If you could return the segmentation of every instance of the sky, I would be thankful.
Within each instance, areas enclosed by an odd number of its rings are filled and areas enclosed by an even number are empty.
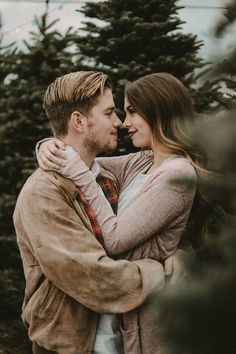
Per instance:
[[[226,38],[222,40],[218,41],[212,38],[212,30],[216,22],[222,15],[222,10],[220,7],[224,6],[226,0],[179,0],[179,5],[186,7],[179,12],[180,19],[186,22],[183,25],[183,32],[196,34],[199,40],[203,40],[204,44],[199,53],[204,59],[210,59],[236,44],[233,34],[235,31],[230,30]],[[3,44],[7,44],[16,41],[18,47],[23,47],[23,39],[29,40],[30,37],[29,32],[35,29],[34,19],[35,15],[42,15],[45,11],[45,0],[29,0],[25,1],[21,0],[17,1],[10,0],[6,1],[0,0],[0,10],[2,26],[3,40]],[[83,18],[81,13],[76,12],[86,0],[50,0],[49,11],[49,20],[59,18],[56,28],[63,33],[69,26],[80,29]]]

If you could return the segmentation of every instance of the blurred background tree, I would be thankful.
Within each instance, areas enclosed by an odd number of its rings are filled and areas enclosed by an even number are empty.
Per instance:
[[[236,328],[235,324],[236,308],[236,203],[236,168],[235,164],[236,154],[235,142],[236,138],[235,102],[236,94],[235,90],[236,80],[236,52],[234,47],[225,56],[224,60],[217,63],[212,75],[219,81],[226,76],[227,94],[231,99],[231,109],[223,109],[220,113],[211,115],[199,123],[194,131],[195,139],[206,147],[212,165],[218,173],[200,181],[200,187],[204,195],[214,204],[221,205],[226,212],[224,222],[220,222],[217,227],[207,227],[204,242],[196,253],[196,257],[189,260],[187,264],[189,273],[189,277],[180,289],[167,289],[154,303],[157,333],[167,345],[166,353],[177,354],[232,354],[236,353]],[[217,24],[215,32],[216,36],[221,36],[236,23],[236,3],[231,0],[228,4],[224,13],[225,17]]]
[[[12,218],[15,202],[21,188],[26,179],[36,166],[34,150],[36,141],[51,134],[42,106],[42,95],[48,85],[57,77],[67,72],[75,70],[75,57],[69,48],[74,44],[76,32],[69,28],[64,35],[53,29],[56,22],[48,23],[47,18],[47,13],[40,18],[35,18],[36,30],[31,33],[30,43],[25,42],[25,50],[17,50],[15,46],[5,47],[0,47],[0,95],[0,195],[0,326],[0,348],[5,346],[6,353],[17,353],[21,354],[30,352],[21,322],[20,317],[24,288],[24,280],[19,252],[17,247]]]
[[[20,318],[24,282],[19,252],[17,248],[12,219],[12,214],[17,196],[25,180],[36,166],[34,151],[36,141],[51,134],[42,106],[42,95],[47,86],[57,77],[68,72],[84,69],[102,70],[110,74],[114,82],[116,101],[121,114],[123,103],[123,89],[127,80],[133,80],[148,73],[166,71],[171,73],[183,81],[190,88],[197,112],[209,112],[223,106],[228,107],[228,102],[233,100],[235,96],[223,93],[221,85],[223,78],[228,88],[235,89],[235,81],[232,75],[231,65],[234,65],[235,76],[235,61],[230,59],[215,68],[214,76],[196,76],[196,70],[205,72],[206,64],[198,55],[198,51],[202,44],[194,34],[182,34],[182,22],[178,15],[178,0],[141,0],[133,1],[111,0],[87,3],[81,11],[86,17],[83,34],[71,28],[64,34],[60,34],[55,28],[58,21],[49,22],[47,14],[49,0],[45,0],[46,10],[42,18],[35,18],[36,30],[31,35],[23,50],[17,49],[17,44],[6,47],[0,46],[0,170],[0,287],[0,354],[26,354],[31,352]],[[217,181],[217,190],[222,192],[217,196],[217,202],[221,203],[224,194],[224,207],[228,198],[232,198],[232,187],[223,190],[221,181]],[[124,154],[134,150],[128,139],[120,140],[118,149],[110,155]],[[231,20],[222,26],[218,34],[223,36],[224,30]],[[212,136],[212,128],[204,130]],[[228,18],[235,7],[230,8]],[[124,130],[120,138],[125,136]],[[207,187],[207,191],[213,190]]]
[[[189,82],[194,69],[201,67],[204,63],[202,59],[196,55],[198,50],[202,44],[194,34],[183,34],[180,27],[183,23],[178,16],[178,11],[181,7],[176,5],[178,1],[174,0],[163,1],[157,0],[150,1],[142,0],[132,1],[108,0],[110,1],[89,2],[82,8],[81,12],[85,15],[87,20],[84,23],[84,35],[78,38],[79,49],[83,55],[90,58],[89,65],[92,67],[98,68],[109,73],[113,79],[115,84],[115,94],[121,87],[123,88],[125,82],[134,80],[142,76],[155,72],[167,71],[182,80]],[[94,19],[99,20],[95,24]]]
[[[204,73],[209,71],[209,63],[205,62],[197,53],[204,42],[198,40],[196,35],[182,33],[182,26],[183,22],[179,17],[178,11],[182,8],[178,4],[179,0],[140,0],[134,1],[108,0],[110,1],[89,2],[83,6],[80,11],[85,15],[86,19],[83,23],[83,33],[77,37],[78,49],[82,56],[82,61],[86,64],[88,69],[98,69],[107,73],[112,77],[114,84],[114,95],[119,114],[123,118],[123,100],[124,84],[147,74],[158,72],[169,72],[181,80],[190,90],[197,112],[207,112],[226,104],[226,100],[223,96],[220,83],[215,80],[201,81],[199,71]],[[136,151],[126,137],[126,131],[121,129],[117,150],[108,155],[118,155],[132,151]],[[195,74],[198,69],[198,75]]]
[[[215,73],[219,75],[225,74],[228,76],[225,80],[226,86],[229,90],[229,94],[232,101],[232,105],[235,106],[236,102],[236,97],[235,93],[236,89],[236,84],[235,80],[236,72],[236,48],[235,46],[231,48],[230,47],[227,53],[223,56],[223,60],[219,60],[218,64],[215,69]],[[216,37],[221,38],[223,41],[226,37],[228,32],[235,30],[236,20],[236,4],[235,0],[230,0],[223,14],[222,20],[216,25],[215,32]]]
[[[223,107],[227,108],[231,108],[235,106],[236,102],[235,90],[236,88],[235,79],[236,69],[236,65],[235,61],[236,53],[235,45],[228,47],[226,51],[221,53],[218,53],[209,67],[206,71],[206,76],[200,74],[200,84],[198,83],[199,87],[196,87],[196,93],[195,97],[197,110],[200,112],[210,112],[218,110]],[[219,40],[227,42],[228,35],[231,31],[235,31],[236,4],[235,0],[226,1],[226,7],[222,14],[222,17],[215,26],[215,31],[213,40]],[[197,92],[201,92],[200,96]]]
[[[102,70],[110,75],[114,83],[114,96],[119,116],[123,118],[124,87],[127,82],[154,72],[169,72],[183,81],[189,86],[193,81],[194,71],[204,66],[204,60],[199,57],[197,53],[202,44],[194,34],[182,34],[181,29],[182,22],[178,16],[178,11],[181,7],[177,5],[178,0],[155,0],[151,1],[141,0],[133,1],[110,0],[108,1],[90,2],[84,5],[80,11],[85,15],[86,19],[83,23],[83,34],[77,38],[79,51],[88,64],[88,68]],[[116,151],[107,153],[106,156],[112,156],[137,151],[132,145],[125,129],[119,132],[118,145]]]

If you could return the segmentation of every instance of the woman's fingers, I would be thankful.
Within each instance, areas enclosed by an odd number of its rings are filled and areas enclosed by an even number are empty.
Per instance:
[[[189,275],[186,268],[186,263],[187,259],[189,256],[185,251],[178,249],[173,256],[169,257],[165,262],[165,267],[166,267],[166,261],[168,266],[171,266],[171,259],[172,261],[172,270],[168,277],[167,278],[167,285],[170,286],[175,285],[173,286],[180,285],[183,283],[185,279],[188,279]],[[167,261],[170,257],[169,265]],[[166,272],[166,268],[165,269],[165,273]]]
[[[165,274],[166,276],[170,276],[172,274],[173,268],[173,256],[171,256],[167,258],[164,263],[164,268]]]
[[[52,169],[57,170],[65,165],[67,158],[67,157],[64,151],[64,143],[57,139],[52,139],[54,140],[45,141],[45,142],[41,144],[39,151],[38,158],[40,167],[44,169]]]
[[[62,150],[66,149],[65,148],[65,144],[60,140],[56,138],[54,139],[53,140],[53,141],[58,148]]]
[[[65,165],[67,159],[66,155],[63,151],[63,150],[56,148],[55,150],[54,147],[51,151],[50,149],[44,151],[43,154],[44,158],[48,159],[49,161],[54,163],[55,164],[59,166],[57,167],[61,167]]]
[[[47,170],[57,170],[55,171],[59,170],[60,166],[59,167],[57,163],[56,165],[53,161],[50,161],[45,155],[41,155],[39,156],[38,157],[39,165],[42,169]]]

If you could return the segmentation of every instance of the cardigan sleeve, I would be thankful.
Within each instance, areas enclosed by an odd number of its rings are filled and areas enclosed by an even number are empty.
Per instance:
[[[130,170],[131,166],[132,166],[134,161],[137,163],[143,162],[144,164],[146,160],[147,153],[141,152],[137,152],[135,153],[131,153],[126,155],[111,157],[102,157],[96,158],[96,160],[102,168],[103,168],[114,174],[120,186],[124,186],[123,185],[131,171]]]
[[[194,188],[190,188],[183,183],[179,184],[170,183],[171,180],[184,178],[185,174],[181,169],[167,168],[160,172],[158,179],[150,175],[151,181],[143,186],[142,191],[131,205],[120,216],[116,216],[104,198],[99,192],[97,185],[91,172],[81,159],[76,155],[68,161],[66,166],[60,170],[65,177],[72,179],[81,190],[94,211],[104,237],[104,246],[109,255],[117,255],[128,251],[139,245],[154,235],[159,233],[178,217],[185,213],[187,207],[190,210],[195,193]],[[191,170],[184,171],[193,179],[192,167],[189,163]]]

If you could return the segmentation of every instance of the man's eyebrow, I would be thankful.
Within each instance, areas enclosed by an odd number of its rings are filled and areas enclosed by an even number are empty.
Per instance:
[[[109,106],[111,107],[107,107],[104,109],[104,113],[106,111],[113,111],[117,108],[114,106]]]

